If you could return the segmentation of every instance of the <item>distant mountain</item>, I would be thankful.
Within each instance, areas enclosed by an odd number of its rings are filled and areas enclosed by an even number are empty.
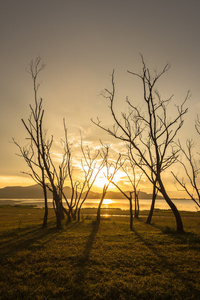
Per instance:
[[[43,193],[42,189],[39,185],[34,185],[29,186],[25,187],[19,186],[14,186],[2,188],[0,190],[0,199],[4,198],[5,199],[37,199],[43,198]],[[106,198],[113,199],[124,199],[124,197],[120,192],[116,192],[108,191],[106,195]],[[90,199],[100,199],[102,194],[97,192],[90,191],[90,192],[87,198]],[[139,198],[142,199],[151,199],[153,195],[140,191],[139,194]],[[64,192],[67,198],[71,198],[71,188],[69,187],[64,187]],[[52,198],[52,194],[48,190],[48,198]],[[163,198],[161,196],[157,196],[158,200]],[[83,198],[85,195],[85,193],[83,193]]]
[[[122,193],[118,192],[116,192],[108,191],[106,195],[106,198],[113,199],[124,199],[124,197]],[[152,198],[152,194],[148,194],[145,192],[140,191],[139,194],[139,198],[142,199],[150,199]],[[157,196],[157,199],[163,199],[163,197],[159,196]],[[124,192],[128,195],[129,195],[129,192],[127,191]],[[133,196],[134,198],[134,195]]]
[[[17,186],[13,186],[2,188],[0,190],[0,198],[15,199],[28,199],[43,198],[43,193],[42,189],[39,185],[35,184],[37,185],[26,186],[28,187]],[[49,192],[47,196],[51,196]]]

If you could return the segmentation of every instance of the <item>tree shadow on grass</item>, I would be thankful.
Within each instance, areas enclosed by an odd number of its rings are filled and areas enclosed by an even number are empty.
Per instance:
[[[94,242],[99,229],[99,223],[95,221],[94,220],[91,224],[91,231],[90,235],[89,235],[83,252],[78,260],[77,267],[76,265],[75,271],[75,275],[74,282],[76,286],[76,287],[73,291],[72,299],[87,299],[87,283],[85,279],[87,272],[87,266],[89,266],[90,257],[91,251],[93,247]]]
[[[168,226],[160,226],[157,224],[156,224],[153,223],[148,225],[151,226],[159,230],[164,234],[166,234],[173,238],[176,242],[176,240],[180,242],[178,243],[186,244],[191,246],[193,245],[194,247],[200,245],[200,239],[199,235],[192,232],[186,231],[182,233],[180,233]]]
[[[7,241],[1,243],[0,246],[0,258],[3,258],[11,256],[16,253],[25,249],[28,249],[34,246],[34,244],[37,245],[37,248],[42,247],[51,239],[58,235],[61,232],[55,228],[41,228],[41,226],[32,226],[32,227],[20,229],[20,228],[14,230],[9,233],[10,237]]]
[[[171,261],[170,258],[167,253],[163,253],[160,248],[155,247],[150,241],[145,240],[142,236],[137,230],[133,228],[133,231],[132,231],[139,240],[151,251],[152,251],[155,256],[157,256],[160,261],[160,265],[163,265],[163,270],[171,272],[174,276],[174,277],[180,280],[181,280],[182,284],[186,287],[189,292],[190,296],[194,297],[190,299],[195,299],[196,295],[199,295],[199,289],[195,289],[194,285],[190,282],[188,276],[181,273],[177,268],[176,261]],[[173,232],[176,238],[180,239],[182,242],[186,243],[187,235],[182,233],[182,234]],[[151,225],[146,225],[149,226],[153,226]],[[172,234],[171,231],[170,234]],[[181,254],[184,255],[184,253]]]
[[[81,268],[81,269],[85,267],[86,266],[89,259],[90,255],[93,245],[96,235],[99,229],[99,223],[95,221],[94,221],[90,224],[92,225],[92,229],[85,246],[85,248],[79,260],[79,265]]]

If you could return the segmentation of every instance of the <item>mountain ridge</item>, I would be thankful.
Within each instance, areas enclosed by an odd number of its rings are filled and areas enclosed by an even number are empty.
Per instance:
[[[10,186],[2,188],[0,188],[0,199],[37,199],[43,198],[43,192],[41,187],[37,184],[29,186],[22,187],[24,186]],[[108,191],[106,195],[106,198],[113,199],[123,199],[125,198],[123,194],[119,192]],[[91,191],[90,192],[87,198],[90,199],[100,199],[102,194],[102,193]],[[139,194],[139,198],[142,199],[151,199],[153,194],[149,194],[145,192],[140,191]],[[67,186],[68,187],[64,187],[64,191],[67,198],[71,198],[71,188]],[[52,198],[52,195],[50,191],[48,191],[48,198]],[[164,199],[160,196],[156,197],[159,199]],[[86,192],[84,192],[82,196],[82,198],[84,197]],[[125,191],[126,194],[129,191]]]

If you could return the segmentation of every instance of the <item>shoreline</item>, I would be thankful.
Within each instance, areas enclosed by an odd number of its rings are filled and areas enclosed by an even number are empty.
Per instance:
[[[126,218],[130,217],[129,209],[114,208],[110,208],[102,207],[101,210],[101,217],[106,220],[110,220],[108,219],[112,217],[122,218]],[[38,207],[35,205],[27,205],[21,204],[11,205],[7,204],[1,205],[0,203],[0,211],[6,209],[12,210],[15,209],[22,209],[23,211],[34,210],[40,210],[38,211],[44,210],[44,208]],[[98,208],[92,207],[81,208],[81,216],[83,216],[87,219],[92,219],[90,218],[96,217],[97,209]],[[173,213],[172,213],[171,209],[159,209],[155,208],[154,211],[153,217],[173,217]],[[193,211],[179,210],[180,213],[183,218],[192,217],[200,218],[200,211]],[[139,218],[149,217],[148,216],[149,210],[144,209],[146,210],[140,210]],[[49,211],[53,211],[53,208],[49,208]]]

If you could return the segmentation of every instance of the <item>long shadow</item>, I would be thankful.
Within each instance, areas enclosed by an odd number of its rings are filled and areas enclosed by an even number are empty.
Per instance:
[[[0,258],[3,258],[8,257],[21,250],[30,248],[32,245],[43,239],[42,243],[38,243],[38,248],[40,244],[41,247],[48,242],[49,239],[54,237],[59,234],[60,231],[56,230],[58,229],[52,228],[44,229],[39,226],[34,226],[36,227],[31,227],[30,229],[24,228],[25,229],[20,229],[13,231],[13,239],[10,233],[10,235],[11,239],[2,243],[0,246]]]
[[[66,228],[66,230],[70,230],[70,229],[78,227],[82,222],[80,221],[71,221],[73,222],[68,222]]]
[[[86,243],[85,248],[79,260],[79,264],[80,264],[82,268],[86,266],[89,259],[93,244],[97,233],[99,229],[99,223],[95,221],[93,221],[92,224],[92,230],[90,234]]]
[[[192,296],[193,294],[197,295],[199,292],[199,290],[196,290],[192,284],[191,285],[189,281],[187,276],[183,276],[183,274],[178,271],[176,267],[176,263],[174,263],[168,260],[166,256],[167,255],[162,254],[162,252],[154,246],[153,246],[151,242],[147,242],[140,234],[137,230],[133,228],[133,231],[132,231],[142,243],[152,251],[154,255],[155,255],[160,259],[161,263],[164,263],[165,269],[168,270],[173,273],[176,277],[180,279],[185,287],[190,290]],[[184,234],[177,234],[176,236],[181,238],[182,239],[184,238]],[[146,225],[149,226],[153,226],[151,225]]]
[[[156,224],[152,223],[153,224],[148,224],[148,225],[153,227],[159,230],[164,234],[168,234],[169,235],[175,239],[180,241],[181,243],[186,244],[190,244],[199,245],[200,243],[200,239],[199,235],[189,231],[186,231],[182,233],[180,233],[175,230],[174,230],[167,226],[165,227],[160,226]]]
[[[87,284],[85,281],[85,277],[87,272],[86,268],[88,265],[90,258],[90,254],[93,247],[93,244],[96,236],[99,229],[99,223],[95,221],[94,220],[91,224],[92,228],[91,232],[88,238],[83,252],[78,261],[75,271],[76,272],[74,280],[77,284],[77,289],[75,290],[74,291],[73,299],[87,299],[87,293],[84,288],[86,288]]]

